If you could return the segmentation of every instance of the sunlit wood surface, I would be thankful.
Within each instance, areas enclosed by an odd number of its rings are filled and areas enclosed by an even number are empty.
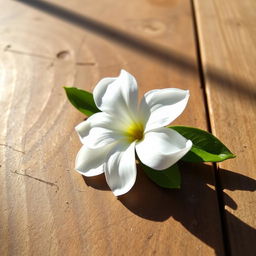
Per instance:
[[[114,0],[10,1],[0,0],[0,150],[0,255],[154,255],[245,255],[256,255],[255,207],[256,127],[256,2],[252,0],[203,0],[151,0],[135,1]],[[81,144],[73,128],[85,118],[67,100],[62,86],[75,86],[91,91],[102,77],[119,75],[120,69],[125,69],[137,77],[141,97],[148,90],[159,88],[174,87],[190,90],[191,98],[185,111],[174,123],[209,130],[223,141],[238,157],[215,166],[203,164],[182,164],[183,181],[181,190],[167,190],[159,188],[148,180],[140,169],[134,188],[128,194],[116,198],[109,189],[103,175],[91,178],[84,178],[74,170],[74,161]]]

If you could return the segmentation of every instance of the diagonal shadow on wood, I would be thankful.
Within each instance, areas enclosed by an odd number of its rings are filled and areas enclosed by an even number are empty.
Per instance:
[[[198,76],[198,69],[194,60],[179,54],[169,49],[156,44],[153,44],[143,39],[130,34],[124,31],[115,28],[75,12],[66,9],[62,7],[49,2],[29,0],[15,0],[15,1],[24,3],[30,6],[55,16],[65,21],[80,27],[87,31],[103,36],[107,39],[118,43],[148,56],[159,60],[172,67],[180,70],[184,73],[188,73],[193,75]],[[212,81],[214,85],[227,90],[231,93],[233,89],[235,89],[248,98],[254,101],[256,97],[256,90],[254,85],[237,77],[226,74],[219,70],[207,66],[207,78]]]
[[[199,164],[185,164],[181,167],[183,179],[182,189],[178,190],[174,190],[162,189],[151,182],[144,174],[142,170],[138,169],[138,176],[135,185],[129,193],[119,197],[120,202],[133,213],[143,218],[155,221],[164,221],[171,217],[182,224],[188,231],[210,246],[215,249],[216,255],[223,255],[219,245],[222,238],[215,237],[216,232],[212,232],[212,229],[219,229],[217,233],[221,234],[218,212],[216,209],[218,206],[216,195],[216,191],[209,186],[213,184],[213,170],[211,166]],[[246,176],[222,169],[220,170],[229,182],[226,182],[224,189],[231,190],[256,191],[256,181]],[[246,241],[241,241],[243,250],[247,249],[249,251],[244,251],[244,255],[251,255],[253,249],[256,245],[248,244],[255,239],[256,233],[255,229],[251,227],[226,210],[224,214],[226,218],[232,225],[237,227],[240,232],[251,238]],[[109,190],[103,175],[83,179],[87,185],[91,186],[97,189]],[[226,205],[230,208],[235,209],[239,207],[228,195],[224,193]]]

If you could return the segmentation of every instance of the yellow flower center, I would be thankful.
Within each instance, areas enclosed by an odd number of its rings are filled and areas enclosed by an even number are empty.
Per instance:
[[[130,125],[129,125],[125,132],[125,136],[126,136],[129,142],[132,142],[136,140],[140,141],[141,140],[144,138],[144,125],[142,123],[138,122],[134,122]]]

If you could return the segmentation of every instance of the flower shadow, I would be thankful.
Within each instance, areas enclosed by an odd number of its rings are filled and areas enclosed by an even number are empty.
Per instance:
[[[182,189],[165,189],[161,188],[150,181],[139,167],[136,182],[133,188],[126,194],[118,197],[119,201],[129,210],[142,218],[154,221],[161,222],[166,220],[171,217],[182,224],[188,231],[205,243],[215,249],[216,255],[223,255],[220,243],[222,238],[215,236],[227,231],[221,229],[221,218],[217,198],[217,194],[213,185],[214,177],[212,165],[184,163],[181,167],[182,179]],[[235,173],[231,171],[220,169],[223,184],[222,185],[224,189],[231,190],[256,191],[256,181],[243,175]],[[243,238],[247,236],[252,238],[256,235],[256,231],[251,227],[230,213],[229,211],[224,211],[225,219],[230,225],[235,226],[237,231],[243,234]],[[100,190],[110,190],[105,180],[105,175],[83,178],[87,185]],[[235,201],[223,192],[224,201],[227,206],[235,210],[238,206]],[[242,247],[252,250],[252,245]],[[228,243],[227,238],[224,238],[224,243]],[[250,238],[249,240],[244,243],[250,243]],[[227,228],[225,223],[223,229]]]
[[[82,176],[87,186],[93,187],[93,188],[101,190],[110,190],[110,189],[106,182],[105,175],[103,174],[95,176],[91,177],[88,177]]]
[[[220,246],[220,239],[215,236],[224,232],[224,243],[229,244],[225,236],[226,230],[221,230],[221,218],[217,198],[217,194],[214,188],[213,182],[214,178],[213,170],[210,165],[194,164],[184,164],[181,168],[183,181],[182,188],[178,190],[173,190],[163,189],[155,185],[145,176],[141,170],[138,170],[138,175],[136,183],[133,189],[128,193],[119,197],[120,202],[133,213],[143,218],[155,221],[163,221],[171,217],[182,224],[188,231],[210,246],[215,249],[216,255],[223,255]],[[225,189],[232,190],[256,191],[256,181],[248,177],[227,170],[221,169],[223,180],[225,180]],[[236,227],[239,232],[243,233],[243,237],[247,236],[253,238],[256,234],[254,229],[226,210],[224,213],[225,222],[227,221]],[[237,209],[238,207],[235,201],[223,192],[225,202],[227,206],[233,209]],[[223,229],[227,228],[225,223]],[[253,248],[251,244],[248,249]]]
[[[181,220],[196,207],[198,209],[202,203],[206,206],[205,201],[212,205],[217,203],[216,193],[213,187],[214,176],[212,167],[209,165],[195,164],[183,164],[181,168],[183,179],[182,189],[164,189],[157,186],[148,179],[140,168],[138,168],[138,175],[136,183],[132,190],[128,193],[119,197],[119,200],[130,210],[140,216],[151,220],[160,221],[164,220],[172,215]],[[222,177],[224,181],[224,189],[234,190],[256,191],[256,181],[250,178],[227,170],[221,169]],[[237,209],[237,205],[235,201],[226,194],[224,194],[226,204],[233,209]]]

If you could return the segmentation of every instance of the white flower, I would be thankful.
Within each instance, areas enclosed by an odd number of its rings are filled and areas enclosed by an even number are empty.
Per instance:
[[[186,139],[174,130],[164,127],[178,117],[183,111],[187,103],[189,96],[189,91],[172,88],[153,90],[146,93],[138,105],[137,83],[134,77],[126,71],[122,70],[118,78],[104,78],[97,84],[93,92],[94,100],[98,108],[102,111],[91,116],[85,121],[79,124],[76,129],[83,145],[78,154],[76,160],[76,170],[80,173],[86,176],[93,176],[105,173],[106,181],[113,192],[116,196],[121,195],[129,191],[134,185],[136,178],[135,150],[141,162],[151,168],[158,170],[163,170],[173,165],[187,153],[191,148],[192,142]]]

